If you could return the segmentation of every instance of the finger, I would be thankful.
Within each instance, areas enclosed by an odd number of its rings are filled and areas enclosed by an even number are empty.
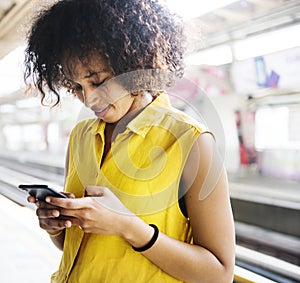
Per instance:
[[[34,197],[30,196],[27,198],[27,201],[31,203],[36,203],[36,199]]]
[[[57,209],[57,206],[55,206],[43,201],[36,201],[36,205],[40,208],[47,209]]]
[[[58,210],[46,209],[42,209],[38,208],[36,211],[36,215],[37,215],[39,219],[46,218],[56,218],[60,216],[60,211]]]
[[[75,197],[76,196],[72,193],[68,192],[60,192],[65,195],[69,198],[74,199]]]
[[[60,213],[59,217],[57,217],[58,219],[63,220],[68,220],[73,221],[76,217],[71,216],[63,215]]]
[[[78,198],[74,199],[64,198],[59,198],[47,196],[46,198],[46,202],[54,206],[61,207],[59,208],[74,209],[79,209],[83,208],[87,206],[87,198]]]
[[[82,211],[79,209],[68,209],[60,208],[60,218],[72,219],[77,218],[83,218],[81,217]]]
[[[65,219],[64,221],[70,224],[70,226],[68,227],[75,226],[80,226],[82,225],[82,221],[80,219],[76,218],[73,218],[69,219]]]
[[[72,222],[69,220],[52,219],[48,218],[49,219],[41,219],[39,222],[41,228],[46,230],[50,230],[62,228],[68,228],[72,226]]]
[[[106,188],[99,186],[87,186],[85,190],[85,195],[88,196],[103,196],[104,194],[104,189]]]

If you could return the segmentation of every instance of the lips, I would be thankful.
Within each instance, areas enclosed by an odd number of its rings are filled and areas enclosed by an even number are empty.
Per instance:
[[[93,110],[96,116],[99,117],[104,117],[108,111],[110,107],[110,105],[109,105],[103,109],[99,111]]]

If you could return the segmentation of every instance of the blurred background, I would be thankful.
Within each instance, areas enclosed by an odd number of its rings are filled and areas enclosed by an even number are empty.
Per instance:
[[[300,44],[300,0],[212,0],[208,1],[186,0],[169,0],[164,2],[184,19],[188,43],[186,62],[187,68],[185,78],[177,83],[169,92],[177,95],[170,96],[174,106],[196,117],[200,116],[216,134],[217,142],[223,155],[229,178],[231,198],[236,225],[237,241],[236,282],[300,282]],[[24,58],[25,36],[31,13],[45,1],[23,0],[0,0],[0,172],[1,248],[7,252],[1,255],[0,270],[7,282],[47,282],[50,275],[58,265],[60,254],[51,244],[46,234],[40,231],[32,208],[26,204],[25,195],[16,188],[20,182],[50,183],[59,190],[63,187],[64,162],[68,136],[73,126],[82,116],[82,106],[73,96],[63,93],[61,103],[57,107],[41,106],[40,98],[30,93],[25,93],[22,70],[22,62]],[[33,271],[29,264],[20,268],[24,260],[37,262],[40,268]],[[32,272],[36,274],[33,279]]]

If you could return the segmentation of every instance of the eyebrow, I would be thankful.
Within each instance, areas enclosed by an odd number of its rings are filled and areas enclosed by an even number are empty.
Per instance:
[[[97,72],[93,71],[90,71],[88,75],[84,76],[83,79],[91,78],[92,77],[102,72],[102,70]]]

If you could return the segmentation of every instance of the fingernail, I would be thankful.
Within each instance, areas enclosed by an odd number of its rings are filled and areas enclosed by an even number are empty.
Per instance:
[[[38,208],[40,205],[40,204],[37,200],[36,205]]]
[[[56,210],[52,212],[52,214],[54,217],[58,217],[59,215],[59,211]]]
[[[65,223],[65,227],[70,228],[72,225],[73,224],[69,221],[66,221]]]
[[[46,197],[45,201],[49,203],[51,202],[51,201],[50,197]]]

